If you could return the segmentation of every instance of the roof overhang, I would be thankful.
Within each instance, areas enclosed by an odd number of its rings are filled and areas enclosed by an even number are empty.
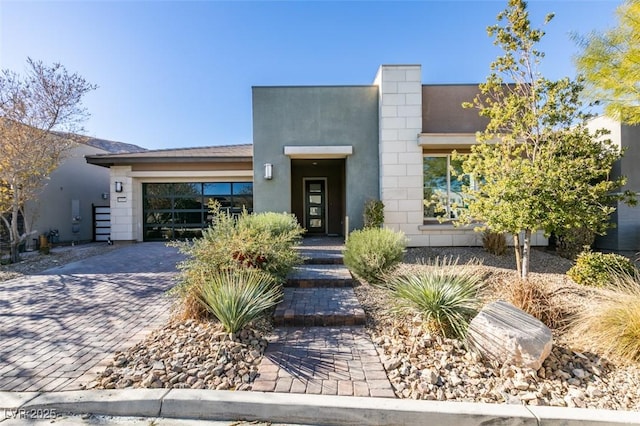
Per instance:
[[[144,163],[154,163],[158,164],[175,163],[245,163],[243,162],[251,163],[254,158],[244,156],[224,157],[206,156],[171,157],[161,156],[157,157],[151,156],[123,156],[95,155],[93,156],[85,156],[87,163],[105,167],[109,167],[119,165],[126,165]]]
[[[353,147],[350,145],[325,145],[321,146],[284,146],[284,154],[293,159],[326,159],[345,158],[348,156],[353,154]]]

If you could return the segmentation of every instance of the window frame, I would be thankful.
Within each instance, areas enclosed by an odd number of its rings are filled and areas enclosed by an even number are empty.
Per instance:
[[[422,205],[423,209],[423,225],[444,224],[451,224],[460,218],[457,217],[452,217],[452,212],[463,207],[453,207],[452,194],[452,170],[451,161],[452,153],[423,153],[423,201]],[[426,182],[424,176],[425,158],[446,158],[446,203],[442,203],[445,209],[443,216],[426,216],[426,208],[424,192]],[[475,187],[476,183],[472,175],[468,174],[469,182],[462,184],[471,187]]]

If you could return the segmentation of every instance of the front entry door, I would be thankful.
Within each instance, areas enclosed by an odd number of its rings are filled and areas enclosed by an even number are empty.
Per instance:
[[[304,184],[305,202],[305,226],[309,234],[327,234],[326,213],[326,179],[306,179]]]

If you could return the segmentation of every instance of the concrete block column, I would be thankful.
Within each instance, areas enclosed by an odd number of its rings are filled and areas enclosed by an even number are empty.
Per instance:
[[[134,185],[134,179],[130,176],[131,166],[111,166],[110,187],[111,231],[111,239],[114,241],[131,241],[136,240],[134,229],[134,223],[136,220],[137,209],[135,208]],[[123,192],[115,192],[115,182],[122,182]]]
[[[417,143],[418,137],[422,130],[422,86],[420,65],[384,65],[379,68],[374,84],[379,87],[379,122],[380,198],[385,205],[385,226],[402,231],[410,238],[421,235],[418,227],[422,224],[423,210],[423,168],[422,147]]]

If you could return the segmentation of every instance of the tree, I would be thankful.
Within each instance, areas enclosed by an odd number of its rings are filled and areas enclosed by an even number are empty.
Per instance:
[[[575,61],[578,69],[585,77],[587,83],[585,92],[590,100],[603,103],[607,115],[628,124],[640,124],[640,0],[628,0],[617,9],[618,21],[618,26],[603,33],[593,32],[586,37],[574,36],[575,40],[581,45],[582,51]]]
[[[477,188],[464,187],[465,192],[470,195],[468,211],[463,215],[466,221],[482,221],[491,231],[513,234],[518,271],[525,280],[529,272],[531,236],[538,231],[561,233],[567,229],[583,226],[602,234],[608,226],[607,218],[614,210],[610,203],[622,197],[613,193],[624,183],[624,179],[608,180],[611,167],[621,154],[609,141],[601,141],[602,131],[591,134],[586,126],[587,115],[582,112],[579,96],[583,88],[582,82],[566,78],[556,81],[547,80],[537,71],[544,54],[535,48],[545,33],[541,30],[532,28],[524,0],[509,0],[507,8],[497,16],[498,24],[489,27],[487,31],[504,53],[491,64],[491,73],[486,82],[480,84],[480,94],[464,107],[476,107],[489,121],[485,131],[478,134],[478,140],[463,164],[463,172],[476,175]],[[548,15],[544,23],[549,22],[554,16]],[[521,248],[520,234],[523,238]]]
[[[25,214],[24,206],[27,201],[35,199],[50,174],[57,166],[81,130],[81,123],[88,117],[88,113],[82,106],[82,97],[96,87],[77,74],[69,74],[65,68],[59,64],[48,66],[28,58],[26,74],[22,76],[10,70],[0,70],[0,219],[8,231],[12,263],[19,260],[18,246],[31,234],[31,218]],[[23,222],[23,226],[19,227],[20,218]]]

